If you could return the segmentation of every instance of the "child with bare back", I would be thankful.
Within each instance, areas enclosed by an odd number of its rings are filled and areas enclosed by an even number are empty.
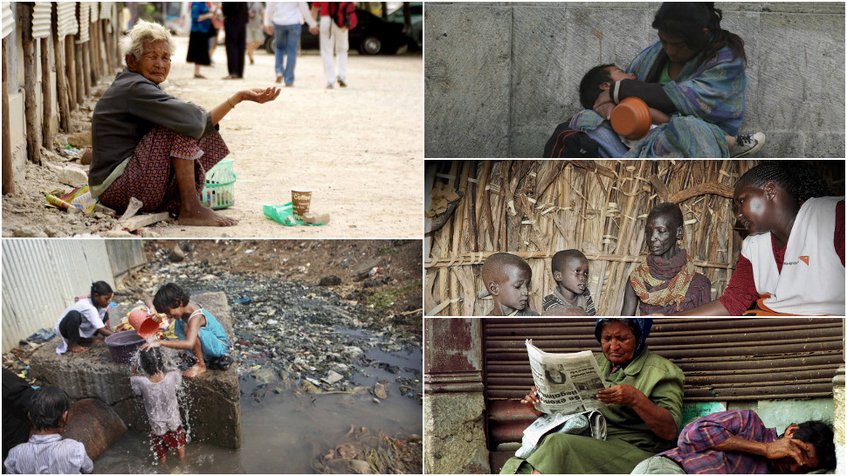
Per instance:
[[[152,302],[152,306],[156,311],[164,313],[171,319],[175,319],[174,332],[178,336],[178,340],[154,340],[142,346],[142,350],[152,347],[160,346],[177,349],[192,351],[197,361],[196,365],[189,368],[182,374],[187,378],[193,378],[207,371],[207,365],[224,370],[231,364],[229,338],[226,331],[215,316],[209,311],[191,300],[189,294],[179,286],[173,283],[167,283],[155,295]]]
[[[481,274],[487,292],[493,297],[494,307],[489,315],[494,316],[535,316],[539,315],[528,307],[529,284],[532,274],[531,269],[526,261],[516,255],[501,252],[493,254],[486,259],[482,267]]]

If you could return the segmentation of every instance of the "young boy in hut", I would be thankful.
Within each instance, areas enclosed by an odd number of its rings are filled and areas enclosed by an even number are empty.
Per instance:
[[[544,297],[542,303],[543,311],[542,315],[549,316],[584,315],[596,316],[596,310],[587,285],[589,273],[589,262],[583,253],[575,249],[568,249],[556,253],[551,260],[551,266],[553,277],[557,284],[552,293]]]
[[[614,87],[615,83],[625,80],[636,80],[635,74],[625,72],[615,64],[603,64],[591,68],[583,77],[579,86],[580,103],[586,109],[594,109],[604,119],[608,119],[611,112],[615,105],[613,102],[602,104],[596,104],[602,91],[608,91]],[[750,155],[761,149],[765,142],[765,135],[761,132],[753,134],[740,134],[736,136],[725,135],[730,157],[738,158]],[[636,141],[630,141],[620,137],[612,131],[610,124],[605,123],[593,131],[585,130],[589,134],[597,132],[606,141],[611,137],[617,137],[618,141],[611,141],[611,144],[616,144],[615,150],[604,150],[605,142],[598,141],[608,157],[622,157]],[[664,124],[670,122],[670,116],[656,108],[648,107],[652,124]]]
[[[645,227],[645,240],[649,251],[646,262],[637,267],[630,275],[626,287],[621,316],[634,315],[637,307],[641,315],[666,314],[688,310],[709,302],[711,298],[711,282],[704,274],[697,273],[685,250],[678,246],[678,242],[682,239],[684,228],[682,211],[678,205],[673,203],[661,203],[652,208],[648,215]]]
[[[495,305],[488,315],[493,316],[537,316],[538,314],[529,308],[529,284],[532,274],[531,269],[526,261],[516,255],[501,252],[493,254],[486,259],[482,267],[481,274],[487,292],[491,295]]]

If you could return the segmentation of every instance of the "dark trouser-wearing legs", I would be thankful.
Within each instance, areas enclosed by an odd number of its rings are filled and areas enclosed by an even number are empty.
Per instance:
[[[233,20],[231,21],[225,20],[225,26],[227,61],[228,71],[231,76],[243,77],[244,69],[244,63],[246,48],[246,24]]]
[[[81,313],[72,309],[64,316],[59,325],[59,330],[62,336],[68,342],[68,346],[71,347],[78,344],[80,340],[80,333],[79,329],[82,322],[83,317]]]

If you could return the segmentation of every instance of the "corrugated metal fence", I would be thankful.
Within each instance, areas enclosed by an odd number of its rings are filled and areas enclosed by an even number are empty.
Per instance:
[[[138,258],[144,259],[139,240],[64,240],[57,239],[41,240],[5,239],[2,244],[2,347],[4,354],[24,338],[41,328],[52,328],[63,309],[72,303],[74,297],[88,293],[92,281],[104,280],[114,287],[114,276],[138,265]],[[114,262],[110,257],[113,253],[117,257]]]

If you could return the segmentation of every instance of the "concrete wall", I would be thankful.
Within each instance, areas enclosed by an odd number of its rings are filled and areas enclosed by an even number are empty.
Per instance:
[[[576,90],[583,74],[592,66],[612,62],[624,67],[644,48],[656,41],[656,33],[650,25],[659,3],[530,3],[429,3],[426,7],[425,157],[540,157],[545,143],[557,124],[565,121],[580,108]],[[760,157],[843,157],[845,134],[844,3],[722,3],[722,27],[743,37],[748,59],[747,107],[742,131],[763,131],[769,137]]]

